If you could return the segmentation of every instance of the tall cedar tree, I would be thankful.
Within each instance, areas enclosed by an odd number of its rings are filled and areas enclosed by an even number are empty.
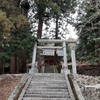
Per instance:
[[[100,64],[100,1],[98,0],[92,0],[90,1],[91,0],[87,1],[89,2],[85,1],[82,3],[85,4],[85,7],[82,9],[85,10],[85,14],[84,18],[81,18],[85,20],[81,20],[81,22],[76,26],[78,26],[77,29],[80,29],[81,26],[81,33],[79,35],[79,43],[77,48],[77,52],[78,58],[79,60],[83,60],[88,61],[93,64],[95,63]]]
[[[19,3],[20,5],[20,0],[1,0],[0,3],[1,10],[0,11],[0,28],[1,26],[0,31],[0,59],[1,59],[0,61],[6,62],[6,59],[9,59],[10,56],[10,73],[22,72],[26,72],[26,50],[28,50],[28,52],[32,44],[34,44],[35,37],[33,40],[33,38],[29,33],[29,24],[27,19],[22,13],[25,11],[21,9],[20,10]],[[0,68],[2,68],[1,65]]]

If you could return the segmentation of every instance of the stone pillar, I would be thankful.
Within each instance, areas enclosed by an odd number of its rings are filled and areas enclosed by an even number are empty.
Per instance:
[[[66,44],[67,43],[63,42],[63,56],[64,60],[64,64],[67,68],[67,57],[66,48]]]
[[[75,44],[70,44],[71,53],[72,65],[72,73],[76,74],[77,72],[76,67],[76,63],[75,50]]]
[[[33,51],[32,62],[32,68],[29,70],[29,74],[38,73],[37,64],[36,59],[36,55],[37,43],[35,43]]]
[[[32,66],[33,68],[36,61],[36,55],[37,43],[35,43],[33,51],[32,62]]]
[[[63,42],[63,55],[64,63],[63,61],[62,66],[61,73],[63,73],[70,74],[70,70],[68,69],[67,60],[66,45],[66,42]]]

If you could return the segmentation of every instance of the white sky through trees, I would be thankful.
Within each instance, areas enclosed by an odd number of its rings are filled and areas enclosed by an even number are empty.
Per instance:
[[[78,37],[76,33],[77,33],[77,32],[73,26],[69,24],[67,27],[69,32],[69,34],[67,34],[67,37],[71,37],[75,39],[79,38]]]
[[[70,37],[75,38],[73,39],[77,39],[79,37],[75,34],[77,33],[74,27],[70,24],[68,24],[67,19],[66,17],[64,20],[62,18],[62,25],[60,29],[59,28],[60,32],[60,33],[64,34],[64,38],[65,37],[64,39],[68,39]],[[56,25],[55,26],[55,21],[52,21],[52,18],[49,23],[50,23],[50,26],[45,26],[47,25],[43,24],[43,30],[42,28],[43,32],[41,32],[45,35],[43,36],[47,36],[43,38],[49,38],[47,37],[51,38],[54,37],[55,33],[55,29]],[[30,11],[28,15],[28,16],[32,16],[30,17],[29,18],[31,25],[31,30],[34,36],[35,35],[37,34],[37,31],[33,32],[35,28],[36,31],[37,29],[37,25],[38,27],[37,22],[35,24],[33,20],[33,24],[32,21],[33,19],[34,21],[34,12],[33,14],[32,9],[28,10]],[[77,16],[76,12],[73,16],[71,13],[71,16],[74,20]],[[58,35],[58,37],[63,37],[60,35]],[[31,2],[31,6],[32,4],[34,2]],[[45,29],[46,27],[47,29],[48,30]],[[30,1],[32,0],[28,0]],[[70,18],[69,20],[71,20]]]

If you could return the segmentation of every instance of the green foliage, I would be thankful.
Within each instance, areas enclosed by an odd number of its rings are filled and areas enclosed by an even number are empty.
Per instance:
[[[9,55],[8,57],[7,53],[3,52],[0,52],[0,59],[5,60],[5,59],[9,59]]]
[[[53,2],[54,2],[58,5],[60,10],[62,14],[66,13],[67,11],[70,12],[74,9],[75,6],[76,8],[76,0],[53,0]]]
[[[100,64],[100,12],[99,14],[100,9],[99,6],[100,2],[97,0],[99,2],[97,2],[93,0],[91,0],[91,1],[87,3],[87,2],[85,3],[89,6],[86,6],[85,10],[86,14],[84,20],[83,19],[79,25],[79,27],[83,24],[82,30],[80,34],[79,35],[79,43],[77,47],[77,51],[78,59],[81,60],[89,61],[91,63],[96,63]]]
[[[58,31],[57,31],[60,37],[64,37],[64,34],[65,36],[67,32],[62,34],[61,30],[66,31],[68,30],[66,28],[69,20],[70,23],[69,18],[71,21],[71,17],[69,16],[72,11],[76,5],[74,4],[76,4],[76,0],[31,0],[36,2],[31,4],[31,9],[33,13],[29,15],[30,21],[32,25],[32,28],[31,26],[33,33],[35,33],[37,36],[37,27],[35,23],[39,24],[38,23],[39,15],[41,18],[41,14],[43,18],[42,19],[44,24],[46,25],[45,32],[42,33],[43,38],[46,37],[48,37],[48,33],[50,37],[50,34],[52,38],[56,38],[54,37],[56,32],[55,33],[56,29],[55,28],[51,28],[50,30],[51,22],[57,23],[56,22],[56,18],[58,18]]]
[[[55,14],[59,14],[60,16],[60,10],[58,5],[51,0],[34,0],[35,2],[34,6],[33,11],[34,12],[36,13],[35,18],[37,18],[37,20],[42,13],[44,18],[48,18],[54,15]],[[36,4],[36,5],[35,6],[35,4]]]
[[[26,50],[28,57],[31,58],[29,56],[32,51],[34,44],[37,40],[35,37],[30,34],[28,29],[21,29],[20,31],[23,33],[16,33],[16,37],[12,35],[12,38],[9,43],[11,45],[8,47],[10,50],[10,51],[12,54],[13,56],[16,52],[19,57],[21,55],[21,51],[24,50]],[[17,32],[18,32],[18,31],[17,30]]]
[[[0,61],[5,60],[5,61],[11,58],[11,56],[15,56],[15,54],[18,59],[19,57],[20,59],[22,50],[26,50],[28,55],[28,58],[31,51],[32,53],[32,50],[34,43],[36,40],[36,38],[30,34],[29,29],[29,23],[27,17],[25,17],[25,16],[21,14],[21,7],[20,9],[17,5],[17,1],[15,0],[0,0],[0,9],[1,7],[0,12]]]

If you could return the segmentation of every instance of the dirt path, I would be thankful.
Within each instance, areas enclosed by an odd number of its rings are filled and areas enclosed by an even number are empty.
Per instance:
[[[21,77],[16,78],[18,77],[14,78],[15,77],[8,77],[10,76],[3,78],[5,79],[0,80],[0,100],[8,100],[8,99],[10,95],[14,89],[15,87],[21,79]]]

